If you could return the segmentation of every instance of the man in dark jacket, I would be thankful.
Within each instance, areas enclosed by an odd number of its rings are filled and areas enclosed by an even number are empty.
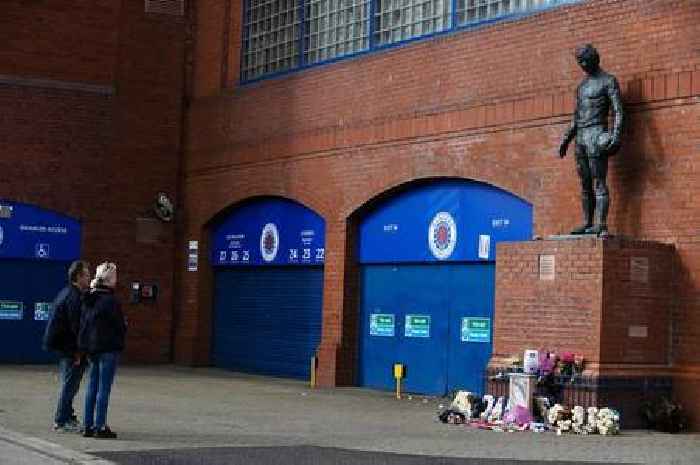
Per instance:
[[[70,266],[68,272],[70,284],[59,292],[53,303],[53,311],[47,325],[43,341],[44,349],[57,352],[59,356],[59,364],[60,386],[57,405],[54,420],[54,430],[61,432],[78,431],[79,427],[78,421],[73,408],[73,400],[79,389],[86,365],[85,361],[78,350],[78,334],[80,326],[82,299],[83,292],[89,288],[90,274],[88,263],[81,261],[75,261]]]

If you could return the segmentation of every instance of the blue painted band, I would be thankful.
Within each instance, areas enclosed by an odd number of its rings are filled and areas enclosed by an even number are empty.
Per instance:
[[[360,226],[359,263],[413,263],[430,262],[491,261],[495,260],[496,243],[503,241],[530,240],[532,235],[532,206],[527,202],[501,189],[484,183],[460,180],[445,180],[419,186],[403,192],[378,205],[375,209],[365,216]]]
[[[299,203],[284,198],[265,198],[246,203],[237,208],[214,228],[212,235],[212,248],[211,263],[215,266],[285,265],[323,265],[325,258],[325,222],[321,216]]]
[[[25,259],[55,261],[67,261],[77,259],[80,255],[81,233],[81,223],[77,220],[61,214],[35,206],[17,202],[0,200],[0,259]]]

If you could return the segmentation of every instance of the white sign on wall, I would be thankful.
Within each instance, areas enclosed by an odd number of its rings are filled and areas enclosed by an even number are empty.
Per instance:
[[[490,250],[490,235],[480,235],[479,240],[478,257],[481,259],[488,259]]]

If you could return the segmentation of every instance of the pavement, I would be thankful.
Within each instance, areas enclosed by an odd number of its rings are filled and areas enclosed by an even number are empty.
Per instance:
[[[545,462],[550,464],[599,463],[700,464],[700,434],[673,435],[646,431],[625,431],[619,436],[586,436],[525,433],[501,433],[439,423],[435,414],[448,400],[416,395],[396,400],[392,393],[355,388],[313,389],[299,381],[247,375],[215,369],[168,366],[124,366],[119,368],[111,396],[108,423],[120,436],[115,440],[84,438],[77,434],[52,432],[51,425],[58,384],[57,369],[52,366],[20,366],[0,365],[0,465],[30,464],[37,465],[104,465],[115,463],[124,465],[235,464],[314,464],[318,463],[380,465],[432,463],[450,465],[493,464],[526,465]],[[83,387],[74,402],[79,414],[82,410]]]

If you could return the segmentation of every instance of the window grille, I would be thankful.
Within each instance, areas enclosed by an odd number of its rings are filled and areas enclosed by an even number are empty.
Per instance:
[[[562,4],[578,2],[580,0],[245,0],[245,11],[243,21],[243,48],[241,64],[241,78],[243,82],[289,70],[298,69],[355,53],[393,44],[414,38],[447,31],[513,15],[524,14]],[[184,4],[184,0],[149,0],[154,5]]]
[[[369,0],[306,0],[304,22],[304,49],[305,63],[314,63],[349,54],[369,48],[368,20],[370,4]]]
[[[495,18],[502,16],[534,10],[557,4],[562,2],[562,0],[457,0],[457,5],[456,9],[458,26],[465,25]]]
[[[249,0],[246,7],[244,29],[244,51],[242,63],[242,80],[249,80],[264,75],[299,67],[300,12],[296,0]]]
[[[411,38],[446,30],[451,26],[452,0],[375,0],[377,4],[374,17],[376,43],[382,45],[397,42]]]

